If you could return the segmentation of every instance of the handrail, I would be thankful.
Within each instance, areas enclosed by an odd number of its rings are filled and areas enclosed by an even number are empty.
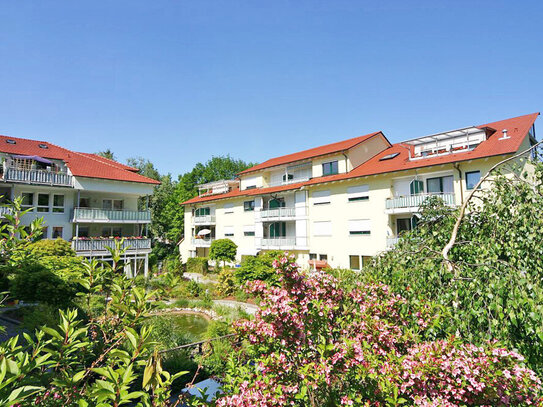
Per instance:
[[[174,351],[179,350],[185,349],[193,347],[198,346],[201,353],[201,346],[204,344],[223,339],[231,337],[235,337],[240,335],[235,333],[233,334],[229,334],[214,338],[212,338],[200,341],[178,346],[173,348],[162,350],[161,350],[157,353],[161,354]]]

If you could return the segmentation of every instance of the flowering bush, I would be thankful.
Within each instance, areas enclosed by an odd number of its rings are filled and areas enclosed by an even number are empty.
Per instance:
[[[285,255],[273,263],[279,275],[280,287],[272,287],[260,281],[248,283],[248,291],[263,298],[254,320],[238,323],[237,330],[250,344],[231,363],[229,375],[225,379],[225,394],[216,404],[225,407],[294,405],[298,406],[373,405],[377,406],[394,405],[450,406],[471,405],[521,405],[536,403],[541,383],[533,372],[523,367],[521,356],[489,344],[483,348],[463,344],[453,338],[447,341],[423,342],[424,334],[441,323],[440,316],[430,304],[424,304],[412,313],[402,297],[394,294],[384,285],[357,285],[354,289],[344,290],[338,280],[324,272],[306,273],[300,270],[291,257]]]

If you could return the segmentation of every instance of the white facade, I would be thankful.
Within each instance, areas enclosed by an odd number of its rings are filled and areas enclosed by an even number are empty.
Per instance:
[[[67,165],[61,160],[50,160],[35,156],[23,156],[0,152],[0,158],[3,163],[0,176],[0,192],[5,202],[22,196],[24,209],[32,208],[22,219],[23,226],[29,225],[36,218],[43,218],[43,238],[51,239],[60,238],[71,241],[73,248],[79,256],[100,258],[108,261],[109,254],[105,246],[114,247],[115,241],[124,238],[124,246],[128,247],[125,256],[127,274],[148,273],[148,256],[151,250],[151,241],[147,232],[148,226],[151,221],[149,209],[139,210],[138,200],[153,193],[154,185],[150,183],[119,181],[106,179],[74,176]],[[16,159],[12,157],[24,157]]]
[[[231,193],[229,198],[218,195],[206,201],[190,200],[184,205],[185,217],[185,238],[179,246],[183,261],[190,257],[208,255],[210,243],[215,239],[229,238],[238,245],[237,262],[245,255],[254,255],[261,251],[277,249],[295,253],[299,264],[305,267],[315,266],[310,260],[323,260],[333,267],[359,269],[368,259],[393,246],[404,231],[413,227],[420,206],[428,196],[437,195],[448,205],[460,205],[474,184],[488,169],[508,155],[501,154],[469,160],[460,151],[471,151],[481,143],[499,143],[500,134],[493,135],[494,139],[486,140],[486,133],[475,127],[446,133],[410,141],[412,150],[404,153],[406,162],[418,162],[410,168],[364,176],[348,177],[349,172],[381,153],[384,165],[398,155],[388,158],[385,154],[391,147],[384,137],[374,137],[345,151],[303,159],[299,161],[240,174],[240,191]],[[453,159],[441,164],[435,158],[432,165],[425,165],[425,160],[420,151],[428,151],[431,143],[438,146],[435,151],[428,153],[434,157],[449,154]],[[523,139],[519,150],[529,147],[533,139],[530,132],[516,136]],[[446,146],[448,138],[454,142],[454,148]],[[338,176],[326,177],[330,171]]]

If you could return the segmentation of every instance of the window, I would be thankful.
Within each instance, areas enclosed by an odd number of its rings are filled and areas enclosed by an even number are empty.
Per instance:
[[[22,200],[22,208],[24,209],[28,209],[33,207],[34,205],[34,194],[32,193],[23,193],[21,194]]]
[[[84,197],[80,197],[79,202],[79,207],[84,208],[89,208],[90,206],[90,198]]]
[[[37,211],[40,212],[49,212],[49,194],[38,193],[38,198]]]
[[[349,258],[350,265],[350,269],[355,270],[361,270],[361,268],[367,265],[371,262],[372,258],[371,256],[357,255],[350,255]]]
[[[361,186],[357,186],[349,187],[347,190],[348,201],[350,202],[355,201],[359,201],[368,200],[369,198],[369,186],[367,185],[359,185]]]
[[[89,227],[85,226],[80,226],[78,232],[79,237],[83,237],[88,238],[89,236]]]
[[[234,212],[234,207],[232,203],[226,203],[228,204],[224,204],[224,212],[225,214],[229,214]]]
[[[454,189],[453,186],[453,176],[446,176],[442,177],[429,178],[426,180],[427,192],[436,194],[437,193],[452,193]]]
[[[254,211],[255,203],[255,201],[253,200],[249,201],[245,201],[244,204],[244,211]]]
[[[52,239],[61,238],[63,237],[63,227],[53,227],[52,234]]]
[[[123,208],[123,200],[117,199],[104,199],[103,201],[102,208],[105,210],[122,210]]]
[[[317,221],[313,222],[313,235],[316,236],[331,236],[332,234],[332,222],[330,221]]]
[[[329,204],[330,202],[330,192],[329,190],[326,190],[322,191],[317,191],[313,192],[312,197],[313,195],[313,203],[314,205],[318,205]]]
[[[46,226],[44,227],[42,227],[42,233],[41,238],[43,239],[47,239],[48,237],[48,227]]]
[[[320,254],[319,256],[319,260],[322,261],[327,261],[327,255],[325,254]]]
[[[355,270],[360,270],[360,256],[356,255],[350,255],[349,257],[350,269]]]
[[[282,176],[283,182],[289,181],[294,179],[294,175],[292,174],[285,174]]]
[[[283,198],[275,198],[277,199],[273,199],[268,202],[268,209],[273,209],[283,207],[285,207],[285,202]]]
[[[271,238],[284,237],[286,236],[286,223],[284,222],[274,222],[270,224],[269,229],[269,237]]]
[[[470,190],[474,189],[477,183],[479,182],[480,178],[480,171],[473,171],[471,172],[467,172],[465,173],[466,181],[466,189]]]
[[[324,175],[330,175],[337,174],[338,172],[338,161],[336,160],[337,161],[333,161],[325,163],[322,164],[323,174]]]
[[[247,225],[243,227],[244,235],[245,236],[255,236],[255,229],[254,225]]]
[[[102,228],[102,236],[105,237],[121,237],[122,235],[122,228],[119,226],[107,226]]]
[[[396,224],[397,234],[398,236],[402,234],[407,231],[410,231],[412,228],[412,222],[411,218],[399,218],[396,220]]]
[[[64,195],[60,195],[54,194],[53,197],[53,212],[60,213],[64,213]]]
[[[317,260],[317,254],[313,253],[310,253],[309,256],[309,260]]]
[[[202,208],[197,208],[195,212],[195,216],[197,217],[210,215],[210,207],[204,207]]]
[[[412,180],[410,184],[410,194],[412,195],[416,195],[424,192],[424,185],[423,181],[419,180]]]
[[[224,229],[224,236],[227,237],[233,237],[234,235],[234,226],[225,226]]]
[[[379,161],[383,161],[392,159],[399,155],[401,153],[397,152],[396,153],[392,153],[384,156],[379,159]]]
[[[348,224],[349,230],[349,234],[352,235],[370,235],[371,233],[371,222],[368,218],[363,220],[349,220]]]
[[[258,187],[255,185],[251,185],[249,186],[248,186],[244,189],[247,190],[255,189]]]

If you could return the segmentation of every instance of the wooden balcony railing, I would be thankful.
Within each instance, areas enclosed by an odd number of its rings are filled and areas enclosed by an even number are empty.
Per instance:
[[[107,252],[106,246],[107,247],[115,248],[115,243],[119,239],[93,239],[85,240],[79,239],[72,241],[72,248],[77,252]],[[136,239],[134,238],[125,238],[120,248],[127,248],[128,252],[138,250],[151,249],[151,239],[147,238]]]
[[[151,214],[149,210],[144,211],[124,210],[107,210],[96,208],[74,208],[73,220],[74,222],[95,223],[106,223],[110,222],[119,223],[151,223]]]
[[[42,170],[25,170],[12,168],[8,168],[4,170],[3,178],[5,181],[27,183],[31,184],[50,185],[58,186],[73,187],[73,177],[65,173],[58,173]]]

